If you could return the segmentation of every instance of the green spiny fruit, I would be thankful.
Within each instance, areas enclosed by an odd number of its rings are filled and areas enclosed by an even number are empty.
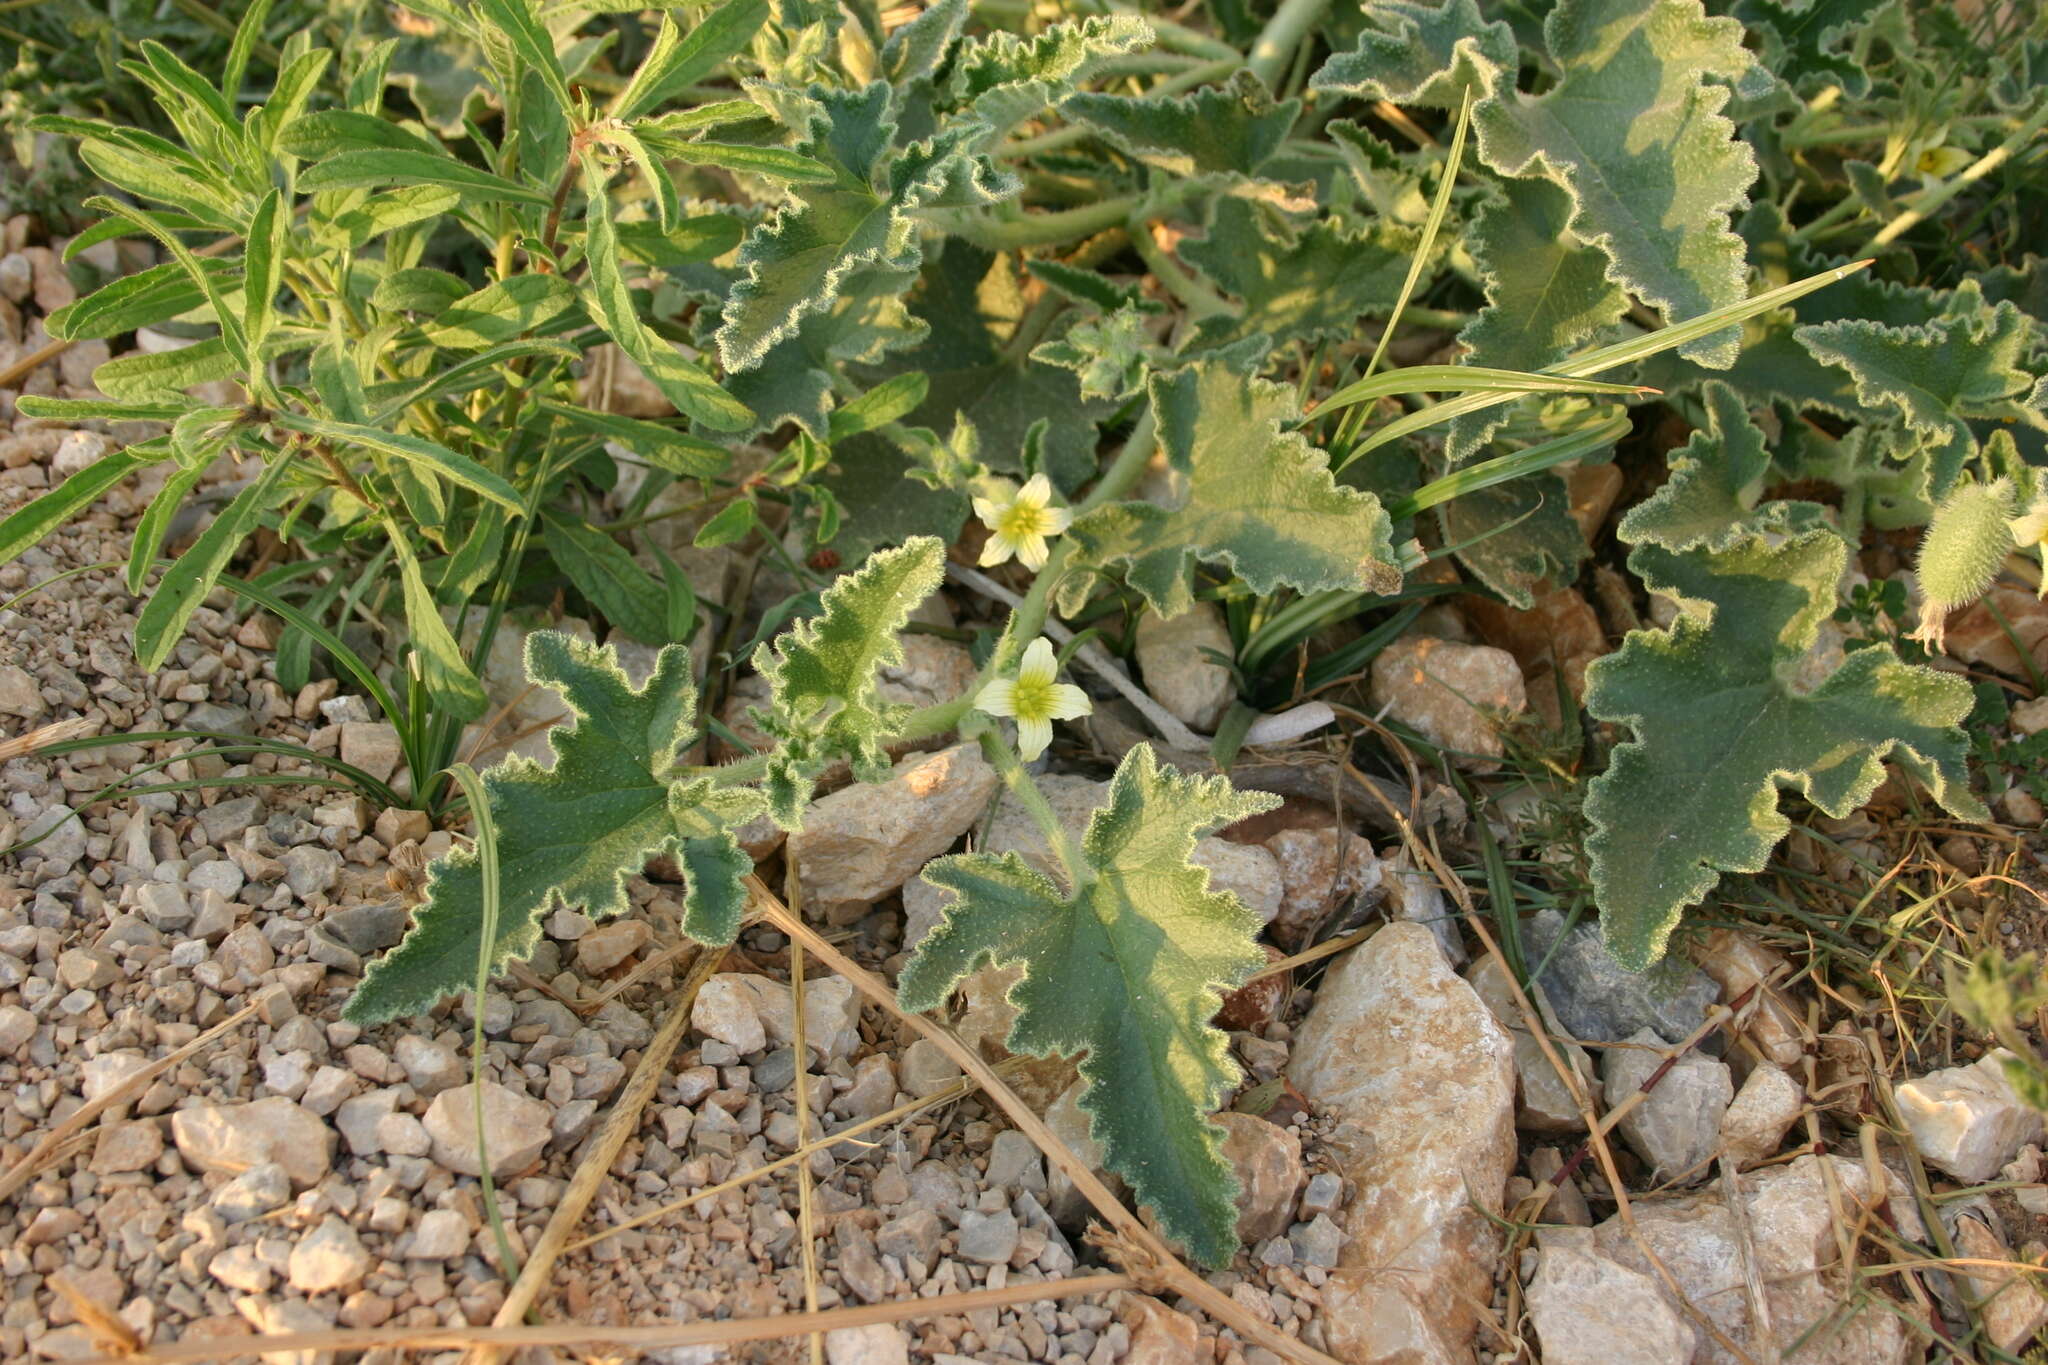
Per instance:
[[[1960,485],[1936,510],[1922,543],[1916,572],[1923,595],[1922,621],[1915,636],[1940,649],[1945,619],[1951,611],[1974,602],[1989,589],[2005,559],[2017,544],[2010,524],[2012,489],[2005,479]]]

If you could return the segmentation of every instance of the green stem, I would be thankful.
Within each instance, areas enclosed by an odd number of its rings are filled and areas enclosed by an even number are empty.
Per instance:
[[[1130,216],[1147,206],[1144,196],[1119,196],[1094,205],[1059,211],[1024,215],[1006,219],[993,219],[977,211],[955,209],[929,210],[920,215],[925,223],[948,234],[962,237],[985,249],[1002,250],[1059,243],[1122,225]]]
[[[1271,89],[1277,89],[1280,78],[1286,70],[1298,45],[1329,7],[1330,0],[1285,0],[1251,47],[1247,66]]]
[[[1127,226],[1132,244],[1164,288],[1197,320],[1213,316],[1235,314],[1236,310],[1216,292],[1187,272],[1159,246],[1144,222],[1135,220]]]
[[[1003,739],[997,726],[991,723],[975,727],[983,754],[998,773],[1004,785],[1036,823],[1061,864],[1070,894],[1081,890],[1087,866],[1078,843],[1057,816],[1013,750]]]

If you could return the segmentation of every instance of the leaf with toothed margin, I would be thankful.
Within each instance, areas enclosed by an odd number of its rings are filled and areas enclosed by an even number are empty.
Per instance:
[[[1333,216],[1296,226],[1265,206],[1227,195],[1217,199],[1203,238],[1181,243],[1179,254],[1243,303],[1237,313],[1204,318],[1196,332],[1199,346],[1222,346],[1259,334],[1276,344],[1294,340],[1317,341],[1351,336],[1363,314],[1392,310],[1421,239],[1418,231],[1379,220],[1355,230]]]
[[[1702,387],[1709,424],[1694,432],[1685,448],[1668,456],[1670,476],[1663,486],[1629,510],[1617,527],[1617,536],[1627,544],[1653,543],[1676,553],[1699,547],[1718,551],[1755,532],[1797,533],[1822,524],[1823,508],[1811,502],[1776,500],[1757,507],[1773,461],[1764,433],[1751,419],[1734,388],[1712,381]]]
[[[857,270],[915,271],[923,259],[913,212],[934,204],[990,203],[1015,189],[1015,181],[968,152],[986,128],[967,117],[948,120],[929,139],[899,147],[895,90],[879,81],[858,91],[812,90],[808,135],[799,152],[836,172],[833,183],[795,186],[790,200],[749,232],[739,255],[742,275],[728,295],[716,339],[726,369],[738,373],[760,366],[776,343],[795,335],[804,316],[830,308],[844,282]]]
[[[1968,789],[1968,739],[1958,727],[1974,703],[1965,679],[1902,662],[1888,644],[1870,644],[1818,679],[1809,655],[1835,602],[1849,547],[1834,531],[1818,527],[1781,542],[1755,534],[1721,548],[1674,553],[1648,542],[1635,547],[1628,564],[1651,588],[1678,597],[1685,608],[1671,629],[1631,631],[1621,649],[1588,666],[1585,705],[1593,717],[1628,727],[1634,738],[1614,749],[1608,770],[1589,784],[1591,878],[1608,948],[1623,965],[1641,971],[1661,958],[1685,907],[1701,901],[1725,872],[1760,872],[1791,824],[1778,808],[1779,789],[1794,789],[1830,817],[1843,818],[1866,802],[1885,776],[1884,760],[1891,757],[1928,785],[1936,800],[1959,819],[1984,820],[1989,815]]]
[[[1546,179],[1517,179],[1504,182],[1475,214],[1466,241],[1485,289],[1487,303],[1458,336],[1468,351],[1465,364],[1536,372],[1562,359],[1596,332],[1618,321],[1628,309],[1627,295],[1606,278],[1607,260],[1602,251],[1579,240],[1568,226],[1572,211],[1571,195]],[[1454,464],[1470,459],[1490,441],[1513,409],[1504,405],[1454,417],[1446,439],[1446,453]]]
[[[1233,896],[1210,889],[1208,872],[1188,861],[1198,837],[1279,804],[1270,794],[1234,791],[1224,777],[1197,778],[1160,766],[1148,744],[1127,753],[1081,843],[1083,884],[1065,892],[1017,856],[973,853],[942,858],[925,866],[924,880],[957,894],[900,975],[899,1000],[913,1013],[939,1008],[959,982],[986,964],[1024,967],[1008,998],[1017,1013],[1005,1042],[1012,1051],[1041,1058],[1085,1052],[1078,1067],[1087,1087],[1079,1101],[1108,1168],[1122,1175],[1168,1233],[1208,1266],[1225,1266],[1237,1250],[1235,1179],[1209,1115],[1239,1079],[1224,1034],[1211,1022],[1223,995],[1264,963],[1256,917]]]
[[[770,813],[785,829],[797,830],[816,776],[836,759],[847,759],[861,781],[879,781],[890,765],[882,743],[899,727],[910,708],[880,701],[876,690],[880,668],[905,660],[897,636],[918,604],[937,588],[943,577],[945,545],[934,537],[916,537],[896,549],[875,553],[859,571],[843,576],[823,593],[820,613],[756,649],[752,664],[770,688],[770,707],[752,712],[753,719],[778,746],[768,759],[767,792]]]
[[[744,789],[717,788],[707,779],[672,783],[668,776],[679,751],[695,737],[696,695],[686,647],[663,647],[645,687],[634,691],[610,647],[600,649],[560,633],[540,630],[528,637],[524,662],[530,681],[559,690],[574,719],[551,732],[552,769],[515,755],[485,772],[482,782],[496,823],[502,900],[489,960],[492,971],[536,947],[542,918],[555,906],[571,907],[600,920],[629,910],[626,881],[656,855],[675,855],[688,881],[682,930],[702,943],[728,944],[737,932],[745,899],[742,881],[753,865],[729,832],[761,811],[760,796]],[[409,933],[389,955],[372,965],[344,1011],[353,1022],[368,1023],[424,1012],[445,996],[474,987],[483,924],[483,871],[473,848],[464,847],[435,861]]]
[[[1000,30],[964,43],[955,51],[948,89],[951,98],[987,128],[980,146],[988,146],[1019,120],[1043,113],[1067,95],[1099,59],[1137,50],[1152,42],[1152,29],[1143,20],[1131,15],[1094,16],[1055,24],[1032,37],[1020,37]]]
[[[1310,81],[1310,89],[1456,111],[1469,91],[1475,100],[1491,95],[1504,78],[1511,81],[1520,56],[1513,31],[1505,22],[1483,20],[1475,0],[1450,0],[1434,6],[1409,0],[1378,0],[1365,6],[1366,27],[1352,51],[1333,55]]]
[[[1270,594],[1283,584],[1303,593],[1333,590],[1392,592],[1401,582],[1391,542],[1391,521],[1375,495],[1336,484],[1324,453],[1291,428],[1299,417],[1294,390],[1256,377],[1267,347],[1255,337],[1168,374],[1152,374],[1148,391],[1168,469],[1185,490],[1172,509],[1145,502],[1110,503],[1079,518],[1070,529],[1077,567],[1100,570],[1124,564],[1128,581],[1166,618],[1186,611],[1193,603],[1189,572],[1196,560],[1224,564],[1255,593]],[[1063,585],[1062,611],[1080,605]],[[1067,582],[1086,592],[1087,574],[1076,574]]]
[[[1607,254],[1609,278],[1676,322],[1742,301],[1747,295],[1743,240],[1731,229],[1730,215],[1744,207],[1757,171],[1755,157],[1722,111],[1733,91],[1754,96],[1768,91],[1772,79],[1743,46],[1743,27],[1731,18],[1709,18],[1697,0],[1562,0],[1544,22],[1545,41],[1559,78],[1540,95],[1526,96],[1505,85],[1473,108],[1473,121],[1483,162],[1509,177],[1547,176],[1572,195],[1571,231]],[[1680,353],[1709,367],[1724,368],[1736,359],[1740,335],[1733,327],[1683,345]]]
[[[1832,84],[1852,99],[1861,99],[1870,92],[1870,76],[1865,64],[1843,49],[1875,23],[1881,10],[1890,9],[1896,0],[1738,0],[1731,12],[1759,37],[1766,64],[1798,94],[1806,97]]]
[[[1182,96],[1128,96],[1089,92],[1074,93],[1061,106],[1062,114],[1098,131],[1114,145],[1148,163],[1179,176],[1252,177],[1279,148],[1300,113],[1300,99],[1276,101],[1256,75],[1241,68],[1226,86],[1201,88]]]
[[[1917,327],[1889,327],[1874,321],[1850,319],[1799,328],[1794,335],[1817,359],[1846,371],[1853,380],[1857,399],[1867,408],[1898,415],[1931,449],[1930,497],[1947,497],[1978,444],[1969,422],[1974,419],[2024,423],[2038,431],[2048,430],[2048,376],[2035,375],[2028,367],[2037,332],[2034,322],[2010,301],[1988,307],[1974,281],[1966,281],[1954,293],[1942,314]]]

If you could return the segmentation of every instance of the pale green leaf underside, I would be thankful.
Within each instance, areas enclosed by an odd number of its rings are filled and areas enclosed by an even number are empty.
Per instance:
[[[1967,740],[1957,726],[1973,705],[1964,679],[1903,663],[1887,644],[1862,648],[1810,689],[1798,682],[1799,667],[1833,605],[1848,548],[1832,531],[1815,528],[1775,547],[1758,535],[1716,552],[1698,548],[1681,556],[1648,544],[1635,549],[1629,564],[1653,589],[1674,594],[1689,606],[1669,631],[1632,631],[1621,649],[1588,667],[1586,705],[1595,718],[1627,725],[1635,738],[1615,748],[1609,769],[1590,785],[1592,879],[1608,947],[1623,964],[1642,970],[1661,957],[1684,908],[1701,900],[1725,872],[1759,872],[1790,825],[1778,809],[1778,790],[1795,789],[1829,816],[1843,817],[1864,803],[1884,777],[1883,759],[1896,756],[1928,783],[1937,801],[1961,819],[1987,818],[1967,786]]]
[[[876,691],[879,669],[904,661],[897,635],[917,605],[937,588],[943,576],[945,545],[934,537],[915,537],[896,549],[876,553],[858,572],[845,575],[823,594],[820,613],[757,649],[753,666],[771,687],[771,707],[754,718],[780,745],[770,758],[767,782],[770,813],[787,828],[796,829],[815,777],[835,759],[847,759],[864,780],[876,780],[888,765],[882,742],[899,723],[906,708],[879,702]]]
[[[1570,192],[1576,205],[1569,226],[1579,238],[1599,247],[1610,259],[1609,278],[1677,321],[1742,301],[1746,294],[1744,243],[1730,228],[1730,214],[1744,206],[1757,170],[1754,156],[1722,111],[1732,83],[1749,89],[1760,76],[1735,20],[1706,17],[1698,0],[1564,0],[1545,20],[1545,40],[1561,77],[1541,95],[1526,96],[1505,85],[1474,108],[1481,159],[1503,176],[1548,175]],[[1739,341],[1732,329],[1691,342],[1680,353],[1704,365],[1722,368],[1734,361]]]
[[[729,943],[738,929],[751,864],[728,831],[759,811],[759,797],[742,790],[714,790],[707,780],[672,785],[666,776],[679,750],[692,739],[696,697],[684,646],[664,647],[645,688],[634,692],[610,648],[598,649],[561,633],[542,631],[528,637],[525,660],[530,680],[559,690],[575,718],[549,736],[557,760],[551,770],[516,756],[487,771],[482,778],[497,825],[502,905],[489,959],[492,970],[533,951],[543,916],[555,905],[570,906],[600,920],[627,911],[626,879],[664,852],[678,856],[688,880],[683,928],[691,937],[713,944]],[[423,1012],[445,996],[471,987],[476,975],[483,917],[482,872],[473,849],[465,847],[436,862],[410,932],[388,956],[371,967],[347,1007],[347,1018],[366,1023]]]
[[[1070,896],[1014,855],[965,854],[927,864],[925,880],[956,893],[941,924],[924,939],[900,977],[900,1000],[912,1012],[938,1008],[959,981],[985,963],[1020,964],[1026,970],[1008,996],[1018,1013],[1006,1043],[1015,1052],[1041,1057],[1082,1053],[1083,1105],[1108,1168],[1122,1174],[1165,1229],[1208,1265],[1226,1265],[1236,1250],[1235,1180],[1208,1116],[1238,1078],[1223,1034],[1210,1023],[1225,989],[1237,986],[1265,960],[1255,941],[1260,924],[1234,896],[1208,890],[1208,873],[1187,861],[1199,836],[1278,804],[1271,795],[1234,792],[1224,778],[1197,779],[1159,766],[1149,745],[1139,745],[1126,756],[1085,836],[1086,884]]]
[[[1502,73],[1513,71],[1519,58],[1515,37],[1506,22],[1485,22],[1475,0],[1449,0],[1438,7],[1406,0],[1379,0],[1364,7],[1368,26],[1353,51],[1333,55],[1311,80],[1310,88],[1456,111],[1469,91],[1476,100],[1491,94]]]
[[[1126,565],[1128,581],[1165,617],[1191,607],[1190,571],[1197,560],[1225,565],[1256,592],[1265,595],[1284,585],[1305,593],[1333,589],[1388,592],[1399,586],[1388,517],[1375,496],[1336,484],[1323,452],[1289,429],[1299,416],[1291,389],[1255,377],[1264,348],[1257,340],[1210,355],[1170,374],[1151,376],[1150,396],[1168,466],[1186,496],[1171,510],[1140,501],[1109,504],[1079,519],[1070,530],[1083,566]]]

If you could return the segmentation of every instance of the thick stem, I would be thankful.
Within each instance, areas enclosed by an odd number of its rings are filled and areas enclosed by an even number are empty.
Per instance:
[[[1271,89],[1276,89],[1298,45],[1329,7],[1330,0],[1285,0],[1251,48],[1247,65]]]

